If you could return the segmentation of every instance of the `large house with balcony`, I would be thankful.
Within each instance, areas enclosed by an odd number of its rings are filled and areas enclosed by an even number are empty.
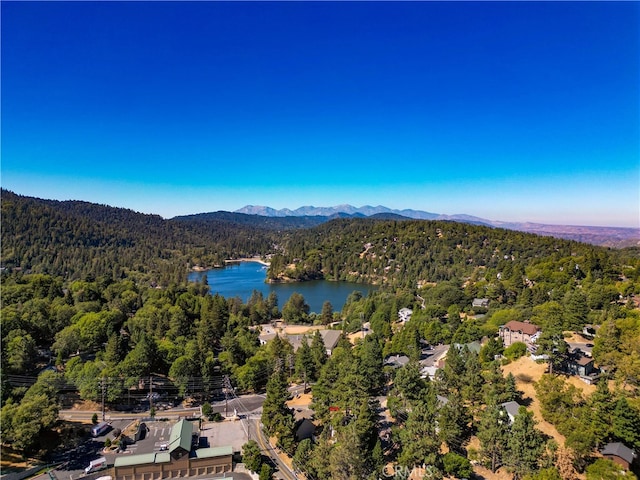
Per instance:
[[[540,327],[529,322],[511,321],[506,324],[499,327],[499,335],[502,340],[505,347],[512,345],[513,343],[520,342],[524,343],[528,346],[534,344],[541,331]]]

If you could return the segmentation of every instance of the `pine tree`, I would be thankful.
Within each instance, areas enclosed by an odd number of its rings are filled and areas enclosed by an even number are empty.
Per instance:
[[[360,370],[363,375],[365,383],[365,387],[369,395],[372,395],[382,387],[384,380],[382,351],[376,333],[366,337],[359,349],[360,357]]]
[[[505,463],[513,470],[515,478],[520,478],[537,470],[539,462],[544,451],[544,438],[541,432],[535,428],[535,421],[533,418],[533,413],[527,411],[526,408],[521,406],[518,414],[515,418],[510,430],[505,458]]]
[[[612,414],[611,410],[612,396],[609,390],[606,379],[602,378],[597,384],[596,391],[589,397],[587,405],[590,410],[590,426],[595,438],[596,447],[600,447],[607,439],[611,433],[612,425]]]
[[[315,371],[320,373],[320,370],[327,360],[327,350],[321,335],[319,331],[316,331],[312,339],[311,346],[312,359],[315,365]]]
[[[400,437],[402,445],[402,450],[398,458],[398,464],[411,468],[424,463],[435,466],[440,446],[435,430],[436,420],[436,396],[434,391],[431,391],[424,400],[416,401],[408,415],[404,430],[400,430]]]
[[[268,435],[277,437],[278,445],[282,447],[285,451],[290,451],[295,443],[294,430],[294,419],[293,412],[286,405],[288,394],[286,377],[282,370],[274,372],[267,384],[265,401],[263,405],[262,422]]]
[[[494,398],[494,402],[487,405],[486,409],[482,412],[478,429],[477,435],[480,441],[483,455],[489,462],[491,471],[495,473],[497,469],[501,466],[507,447],[508,431],[509,429],[507,424],[508,420],[502,409],[496,404]]]
[[[295,371],[297,378],[304,380],[304,388],[306,392],[307,381],[308,382],[317,380],[315,364],[313,360],[311,349],[308,344],[306,336],[302,339],[301,345],[296,353],[295,366]]]
[[[633,448],[640,448],[640,413],[630,405],[625,397],[621,397],[616,403],[613,413],[612,430],[612,434],[627,445]]]
[[[442,442],[446,443],[449,449],[459,453],[463,453],[463,446],[468,439],[471,433],[469,426],[471,418],[465,406],[463,405],[460,397],[455,395],[451,395],[446,404],[440,407],[437,414],[438,424],[438,435]]]

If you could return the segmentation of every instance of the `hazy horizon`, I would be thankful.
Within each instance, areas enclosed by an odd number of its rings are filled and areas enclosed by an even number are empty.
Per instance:
[[[250,204],[295,209],[301,206],[382,205],[392,209],[413,209],[448,215],[465,214],[491,220],[566,225],[640,227],[640,166],[639,3],[633,2],[2,2],[2,149],[1,186],[22,195],[61,200],[82,200],[171,217],[222,210],[231,212]]]

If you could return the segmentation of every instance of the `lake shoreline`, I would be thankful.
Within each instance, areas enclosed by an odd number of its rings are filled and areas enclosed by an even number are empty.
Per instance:
[[[245,258],[233,259],[229,259],[225,260],[225,265],[215,265],[211,267],[203,267],[199,265],[193,266],[190,270],[193,272],[200,272],[204,273],[214,269],[224,268],[226,265],[235,263],[248,262],[258,263],[264,266],[269,267],[270,263],[263,260],[259,257],[243,257]]]
[[[244,257],[246,258],[235,259],[231,259],[225,260],[225,264],[231,263],[248,262],[252,262],[261,264],[261,265],[269,267],[271,262],[267,262],[261,259],[261,257]]]

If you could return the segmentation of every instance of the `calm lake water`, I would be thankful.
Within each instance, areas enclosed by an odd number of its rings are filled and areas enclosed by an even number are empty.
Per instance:
[[[378,287],[370,285],[346,282],[332,282],[323,280],[283,284],[269,284],[265,283],[267,267],[255,262],[242,262],[230,264],[224,268],[213,269],[205,272],[191,272],[188,277],[188,281],[197,281],[206,275],[211,291],[225,297],[240,297],[245,302],[249,299],[254,289],[262,292],[265,298],[273,291],[278,296],[278,305],[280,310],[288,300],[292,293],[296,292],[302,294],[311,312],[321,313],[323,302],[328,301],[332,304],[334,311],[340,311],[343,307],[348,296],[354,291],[359,291],[366,297],[370,291],[375,291]]]

